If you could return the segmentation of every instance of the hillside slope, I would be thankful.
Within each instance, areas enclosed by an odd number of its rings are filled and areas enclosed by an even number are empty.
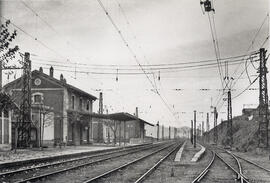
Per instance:
[[[258,140],[257,133],[258,128],[259,126],[258,119],[258,115],[256,115],[256,110],[254,110],[254,112],[246,114],[244,113],[243,115],[239,116],[233,118],[233,148],[234,146],[237,150],[244,151],[251,151],[255,149],[256,149]],[[218,144],[221,145],[226,146],[227,121],[223,121],[223,122],[219,124],[217,128],[218,130]],[[213,130],[214,132],[213,128],[210,132],[210,143],[213,143]]]

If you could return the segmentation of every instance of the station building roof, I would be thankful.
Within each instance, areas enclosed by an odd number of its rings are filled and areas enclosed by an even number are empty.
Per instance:
[[[128,113],[124,112],[119,112],[121,113],[104,114],[93,113],[89,114],[93,117],[103,119],[108,119],[120,121],[129,121],[136,120],[142,123],[144,123],[151,126],[155,126],[154,125],[142,119]]]

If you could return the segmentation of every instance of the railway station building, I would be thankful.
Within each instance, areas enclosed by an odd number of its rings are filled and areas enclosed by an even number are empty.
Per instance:
[[[92,121],[91,117],[93,102],[98,98],[67,83],[65,79],[61,73],[59,80],[54,77],[54,69],[51,67],[48,74],[43,73],[43,69],[36,70],[32,71],[31,86],[32,114],[32,123],[36,128],[36,132],[31,133],[31,141],[33,138],[33,146],[38,146],[40,141],[44,145],[52,145],[59,144],[76,145],[85,144],[91,142],[92,134]],[[13,98],[15,103],[20,107],[22,92],[22,76],[4,86],[4,91],[8,93]]]
[[[98,98],[67,83],[66,79],[61,74],[59,79],[54,77],[54,70],[52,66],[47,74],[44,73],[42,68],[31,72],[31,118],[32,123],[31,128],[31,146],[35,147],[59,145],[78,145],[96,143],[120,143],[141,143],[149,139],[146,135],[146,126],[155,126],[150,123],[134,115],[128,113],[98,114],[93,112],[93,102]],[[22,93],[23,79],[21,77],[3,86],[3,90],[11,96],[16,106],[20,106],[22,102]],[[14,125],[11,125],[12,143],[15,146],[15,130]],[[12,116],[12,124],[16,124],[16,117]]]
[[[153,127],[154,125],[140,118],[125,112],[119,112],[121,113],[103,114],[99,114],[93,113],[91,114],[93,125],[93,141],[96,142],[111,144],[112,143],[116,144],[116,143],[120,145],[123,144],[129,143],[136,144],[142,143],[150,140],[150,138],[146,136],[146,130],[145,126],[147,125]]]

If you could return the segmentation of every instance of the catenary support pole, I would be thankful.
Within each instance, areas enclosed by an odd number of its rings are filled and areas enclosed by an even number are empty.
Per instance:
[[[196,125],[196,109],[194,112],[194,126],[193,124],[194,131],[193,129],[194,133],[193,142],[194,148],[196,148],[196,130],[197,132]]]
[[[260,51],[260,57],[259,76],[259,108],[258,106],[259,112],[259,121],[258,138],[259,140],[258,147],[263,148],[268,148],[269,145],[268,132],[269,121],[268,116],[268,96],[267,79],[267,75],[268,71],[266,65],[266,56],[265,58],[266,50],[263,48],[261,48]]]

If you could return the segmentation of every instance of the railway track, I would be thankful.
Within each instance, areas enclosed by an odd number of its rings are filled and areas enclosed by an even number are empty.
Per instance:
[[[84,181],[83,183],[102,182],[130,182],[139,183],[144,181],[160,164],[174,152],[179,148],[180,144],[178,143],[179,144],[175,144],[171,145],[158,149],[143,156],[130,161],[115,168],[107,171],[94,177]],[[154,162],[152,166],[149,166],[149,162],[151,165],[151,162]],[[120,173],[118,172],[121,171]]]
[[[234,182],[249,183],[248,179],[243,173],[242,167],[240,162],[238,158],[232,153],[228,151],[221,149],[214,148],[212,151],[212,158],[207,165],[201,172],[192,182],[192,183],[203,182],[215,181],[226,182]],[[222,164],[229,168],[230,172],[230,173],[225,169],[221,169]],[[215,169],[212,167],[216,165]],[[212,175],[207,175],[210,174]]]
[[[192,182],[192,183],[196,183],[201,181],[206,175],[210,169],[210,168],[212,165],[216,157],[216,155],[214,151],[212,151],[212,156],[213,154],[212,158],[208,164],[201,172]]]
[[[170,151],[156,163],[150,168],[140,177],[134,182],[136,183],[140,183],[142,182],[154,172],[163,161],[164,161],[170,156],[177,150],[178,150],[179,146],[175,146],[177,147],[175,148]]]
[[[235,154],[231,152],[229,153],[233,154],[236,158],[237,157],[243,168],[243,174],[247,176],[249,180],[250,183],[255,183],[259,182],[262,183],[266,183],[270,182],[270,169],[268,169],[259,164],[247,159]]]
[[[153,143],[148,143],[146,144],[142,144],[138,145],[130,146],[125,147],[108,149],[95,151],[85,152],[70,154],[61,155],[50,157],[45,157],[34,159],[23,160],[14,162],[9,162],[0,164],[0,173],[11,170],[12,169],[19,169],[19,168],[28,166],[29,167],[37,166],[41,164],[44,165],[44,164],[53,162],[69,160],[71,159],[85,157],[97,154],[104,154],[102,153],[117,151],[126,149],[130,149],[138,147],[142,147],[147,145],[151,145]]]
[[[151,147],[151,144],[147,144],[143,146],[139,146],[129,147],[124,149],[112,150],[107,152],[93,154],[87,155],[82,156],[82,157],[66,159],[54,161],[44,162],[32,164],[30,164],[23,166],[11,168],[6,168],[1,170],[0,177],[11,175],[17,173],[34,170],[34,169],[47,168],[45,167],[60,165],[66,163],[71,163],[77,161],[86,160],[90,158],[93,158],[101,156],[108,155],[120,152],[124,152],[129,150],[138,149],[142,147]]]
[[[70,170],[67,171],[67,173],[58,175],[54,174],[38,176],[27,179],[23,179],[14,182],[51,182],[55,183],[55,182],[59,183],[76,182],[85,182],[96,177],[100,176],[101,177],[91,181],[94,182],[101,181],[102,183],[105,177],[100,175],[107,173],[105,172],[112,171],[107,175],[112,175],[120,170],[123,171],[123,169],[133,167],[134,164],[138,164],[135,161],[141,162],[144,159],[148,161],[153,155],[159,155],[159,157],[163,157],[164,153],[177,147],[175,142],[168,142],[165,144],[161,144],[154,148],[150,148],[135,152],[109,159],[104,159],[100,161],[95,162],[94,164],[90,163],[88,165]],[[138,178],[145,172],[144,171],[141,175],[136,177]],[[109,182],[113,182],[110,179]],[[129,163],[132,161],[134,163]],[[118,167],[121,166],[121,168]],[[132,181],[133,182],[136,180]]]
[[[92,165],[104,161],[116,158],[130,154],[146,150],[148,149],[157,148],[164,145],[163,143],[159,144],[149,144],[141,146],[137,146],[119,150],[114,150],[111,152],[107,152],[86,156],[80,158],[76,158],[62,161],[52,162],[44,164],[35,165],[30,167],[15,169],[8,171],[2,172],[0,175],[0,181],[5,182],[30,182],[35,181],[58,174],[66,172],[80,168],[86,166]]]
[[[213,155],[211,160],[205,168],[201,172],[192,182],[193,183],[200,182],[204,182],[204,178],[205,179],[209,181],[211,176],[210,175],[207,179],[207,175],[217,158],[221,161],[236,175],[235,180],[236,181],[243,183],[259,183],[257,182],[265,183],[269,182],[270,178],[270,169],[268,169],[252,161],[235,154],[233,152],[219,148],[214,148],[212,151],[212,155]],[[218,173],[221,174],[224,172],[216,172],[212,169],[213,173],[217,175]],[[221,181],[225,183],[225,180]]]

